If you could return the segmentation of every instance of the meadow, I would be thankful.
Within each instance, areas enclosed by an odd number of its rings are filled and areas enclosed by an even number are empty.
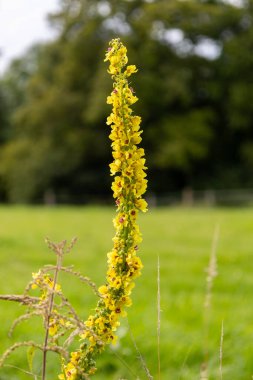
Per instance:
[[[136,286],[133,292],[133,304],[128,313],[128,322],[123,320],[119,332],[119,341],[116,346],[107,349],[98,360],[98,370],[94,380],[147,379],[129,332],[129,326],[135,341],[154,379],[188,380],[199,379],[200,367],[203,362],[203,353],[206,349],[209,354],[209,379],[219,379],[221,326],[223,321],[224,331],[222,352],[223,356],[222,365],[223,380],[242,380],[251,379],[253,374],[253,304],[252,300],[253,280],[253,208],[155,208],[140,217],[139,223],[144,238],[139,250],[144,266],[141,277],[136,280]],[[47,236],[53,241],[69,240],[76,235],[78,240],[72,252],[65,257],[65,265],[74,265],[75,269],[90,277],[99,286],[105,282],[106,264],[106,253],[111,249],[114,232],[112,222],[115,210],[111,207],[35,207],[1,206],[0,251],[0,294],[21,294],[32,273],[37,271],[42,265],[54,263],[54,254],[49,251],[44,241]],[[10,345],[17,341],[34,339],[39,341],[41,332],[41,322],[35,319],[33,323],[27,321],[18,327],[12,338],[8,338],[7,333],[14,318],[21,314],[22,306],[2,300],[0,306],[1,326],[0,330],[1,354]],[[95,297],[89,288],[67,275],[61,275],[62,289],[82,317],[85,320],[96,303]],[[220,235],[217,250],[218,276],[214,279],[211,307],[208,314],[209,326],[207,330],[204,315],[204,303],[206,291],[206,270],[208,266],[215,226],[220,225]],[[6,362],[9,366],[0,369],[0,380],[20,380],[32,378],[12,366],[27,368],[26,359],[26,350],[21,349]],[[160,351],[161,373],[158,375],[157,342],[157,264],[158,256],[160,261],[160,280],[161,324]],[[59,370],[55,357],[50,355],[50,375],[47,379],[56,379]]]

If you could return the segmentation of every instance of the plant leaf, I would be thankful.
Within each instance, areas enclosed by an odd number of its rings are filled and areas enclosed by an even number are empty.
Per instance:
[[[33,371],[33,361],[36,348],[37,347],[32,346],[28,348],[27,353],[27,358],[29,369],[32,374]]]

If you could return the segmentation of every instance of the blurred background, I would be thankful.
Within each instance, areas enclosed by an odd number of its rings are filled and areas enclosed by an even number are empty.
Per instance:
[[[0,90],[0,201],[10,203],[74,203],[105,202],[111,199],[110,180],[108,165],[111,161],[111,152],[108,127],[105,122],[111,108],[106,103],[106,97],[111,90],[112,84],[103,59],[110,39],[119,36],[127,46],[130,63],[137,65],[139,70],[132,80],[132,85],[139,99],[134,112],[142,117],[143,137],[142,145],[146,150],[149,185],[149,197],[152,203],[173,203],[182,202],[189,204],[198,201],[210,204],[230,202],[252,202],[253,198],[253,72],[253,1],[189,0],[65,0],[38,2],[41,16],[48,12],[47,19],[50,29],[41,29],[40,20],[25,13],[25,4],[32,3],[27,0],[10,2],[13,7],[8,14],[3,13],[6,0],[0,2],[2,44]],[[21,53],[12,46],[22,37],[22,30],[14,36],[4,52],[4,41],[21,15],[24,21],[24,36],[28,26],[31,40],[40,41]],[[16,55],[15,59],[3,62],[10,48]]]
[[[108,127],[105,122],[112,109],[105,101],[113,85],[103,58],[110,39],[120,36],[128,48],[129,63],[137,65],[139,70],[130,83],[139,99],[134,108],[136,114],[142,117],[143,138],[142,145],[146,151],[149,186],[147,197],[150,205],[204,204],[211,205],[253,205],[253,1],[187,0],[0,0],[0,201],[1,205],[0,254],[0,294],[20,294],[34,271],[55,259],[42,242],[47,235],[54,241],[81,237],[72,255],[66,255],[65,266],[72,265],[100,285],[104,282],[106,267],[105,253],[111,249],[111,238],[114,233],[111,221],[113,213],[111,207],[83,206],[40,207],[14,206],[8,204],[67,204],[112,203],[111,182],[108,165],[112,161]],[[252,268],[253,224],[251,207],[222,208],[150,207],[152,211],[139,217],[144,240],[141,253],[144,269],[133,294],[133,306],[128,313],[129,322],[138,346],[155,378],[190,380],[199,378],[201,363],[209,364],[209,380],[219,379],[221,327],[224,320],[223,367],[224,379],[246,380],[253,377],[253,358],[252,291],[253,285]],[[96,380],[109,380],[145,378],[139,359],[128,333],[128,323],[122,321],[118,345],[99,358]],[[1,353],[14,342],[33,339],[40,342],[40,324],[21,324],[11,340],[6,337],[12,320],[22,312],[16,305],[2,303],[0,337]],[[84,320],[95,305],[92,293],[63,275],[62,282],[64,291]],[[217,248],[218,272],[212,291],[212,305],[209,322],[205,316],[206,274],[214,231],[220,225],[220,240]],[[23,373],[25,353],[17,351],[1,371],[0,380],[27,380],[27,373]],[[160,261],[161,289],[161,376],[157,374],[157,255]],[[50,376],[59,374],[59,363],[51,359]],[[38,359],[37,372],[41,369]]]

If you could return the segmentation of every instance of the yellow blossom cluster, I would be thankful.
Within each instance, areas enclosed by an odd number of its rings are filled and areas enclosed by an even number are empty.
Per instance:
[[[33,280],[31,286],[32,289],[37,289],[37,287],[40,291],[40,303],[45,302],[52,293],[53,292],[57,293],[61,292],[61,287],[59,284],[55,283],[51,276],[40,271],[39,272],[33,273],[32,274]],[[66,324],[63,318],[61,318],[57,311],[58,310],[53,310],[52,315],[49,321],[49,335],[53,337],[54,336],[55,336],[61,327],[65,327],[67,325]]]
[[[112,111],[106,122],[111,126],[110,138],[112,141],[113,161],[110,165],[111,175],[115,176],[112,186],[113,193],[117,207],[117,214],[113,221],[116,232],[113,242],[113,250],[107,254],[108,267],[106,285],[99,287],[100,299],[95,310],[95,314],[90,316],[85,323],[87,329],[80,335],[83,342],[82,347],[77,352],[73,353],[70,362],[62,368],[65,375],[60,375],[60,379],[75,380],[83,378],[76,370],[76,360],[78,356],[78,366],[86,373],[90,375],[94,373],[95,369],[94,357],[101,352],[105,345],[116,341],[115,331],[120,324],[119,318],[126,315],[125,308],[130,306],[132,302],[130,296],[134,283],[134,279],[140,275],[142,264],[137,254],[139,244],[142,240],[139,228],[136,222],[139,211],[147,212],[147,202],[141,197],[146,190],[147,184],[145,168],[144,150],[137,145],[141,142],[140,117],[134,115],[131,107],[138,99],[134,94],[133,88],[129,86],[128,78],[137,71],[136,65],[128,65],[127,50],[118,38],[110,41],[110,46],[106,53],[105,61],[109,61],[109,67],[108,71],[114,82],[112,91],[106,102],[112,105]]]
[[[61,290],[61,286],[53,281],[49,274],[45,274],[39,271],[40,272],[34,273],[32,273],[33,281],[31,288],[34,289],[39,288],[44,291],[42,293],[41,299],[43,299],[47,296],[48,292],[54,290],[54,292],[60,292]]]
[[[70,322],[65,320],[65,318],[61,317],[61,316],[56,309],[52,311],[51,317],[49,320],[49,335],[53,337],[59,332],[62,328],[65,329],[71,326],[71,324]]]
[[[72,352],[71,355],[71,359],[67,365],[65,367],[64,374],[61,374],[57,377],[61,380],[67,380],[65,379],[72,380],[76,380],[76,379],[78,375],[78,364],[80,357],[80,353],[78,352]]]

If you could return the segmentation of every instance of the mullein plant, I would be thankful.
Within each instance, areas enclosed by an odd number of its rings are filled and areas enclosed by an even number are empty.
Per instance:
[[[26,287],[23,295],[0,295],[0,300],[4,300],[18,302],[25,306],[25,312],[13,322],[9,335],[11,336],[18,325],[25,321],[29,321],[35,317],[41,317],[43,321],[43,325],[45,333],[44,338],[44,342],[41,344],[36,341],[25,341],[17,342],[7,349],[0,358],[0,368],[3,366],[7,358],[16,350],[22,347],[28,347],[27,355],[29,371],[17,367],[16,368],[32,377],[36,380],[38,376],[34,371],[34,364],[38,351],[42,352],[41,379],[46,380],[47,364],[48,352],[58,353],[63,358],[68,358],[69,345],[72,343],[73,339],[81,333],[87,328],[84,323],[79,317],[71,304],[62,292],[61,287],[57,282],[60,273],[64,272],[76,277],[83,283],[88,284],[97,295],[100,296],[94,283],[88,278],[81,275],[81,273],[74,271],[72,267],[64,267],[63,264],[64,255],[70,252],[76,240],[74,238],[69,246],[65,240],[59,243],[54,243],[46,239],[48,246],[56,255],[56,265],[46,265],[39,269],[38,273],[33,273],[32,279]]]
[[[112,105],[112,111],[106,122],[111,126],[111,133],[109,137],[112,141],[113,161],[110,165],[111,176],[115,176],[112,184],[113,196],[116,202],[117,214],[113,221],[116,231],[113,241],[113,248],[107,255],[108,268],[105,285],[101,286],[97,289],[94,283],[69,267],[63,267],[63,256],[73,248],[75,240],[68,246],[66,241],[56,244],[47,240],[48,246],[56,255],[56,265],[46,265],[33,275],[33,279],[28,284],[23,295],[0,295],[0,300],[19,302],[27,308],[24,314],[14,321],[11,331],[20,323],[30,319],[35,316],[42,316],[45,330],[45,336],[43,344],[31,341],[19,342],[10,347],[0,358],[0,368],[12,352],[21,347],[28,347],[28,354],[29,374],[38,379],[33,369],[34,352],[38,350],[43,354],[41,379],[46,380],[47,364],[47,352],[51,351],[60,354],[62,361],[62,373],[57,377],[62,380],[79,380],[86,379],[96,372],[95,360],[108,344],[115,343],[117,339],[116,331],[120,323],[120,317],[126,316],[126,308],[131,306],[131,293],[134,286],[134,280],[140,275],[142,267],[141,261],[137,254],[139,245],[142,239],[137,222],[138,212],[147,212],[147,203],[142,197],[146,190],[147,184],[145,168],[144,150],[137,145],[141,142],[140,117],[134,115],[131,107],[138,99],[134,94],[133,88],[129,86],[129,77],[138,70],[135,65],[128,65],[127,50],[119,39],[112,39],[106,54],[105,61],[109,61],[109,67],[108,71],[113,80],[113,89],[106,102]],[[60,271],[76,276],[82,282],[88,284],[99,298],[95,311],[85,322],[81,320],[70,303],[64,295],[58,282],[58,278]],[[81,341],[80,348],[68,355],[69,346],[78,335]]]
[[[113,248],[107,255],[108,268],[105,285],[100,286],[98,290],[100,296],[94,314],[89,316],[86,322],[84,331],[80,334],[81,346],[77,351],[71,353],[71,360],[67,363],[63,363],[62,371],[58,379],[67,380],[77,380],[84,379],[96,372],[95,357],[102,352],[107,344],[115,343],[117,339],[116,331],[120,324],[120,318],[127,315],[126,308],[132,305],[131,296],[132,289],[135,285],[134,281],[141,273],[142,263],[138,255],[138,249],[142,239],[137,220],[139,211],[147,212],[147,203],[142,197],[146,190],[147,184],[145,169],[144,149],[137,146],[141,142],[140,117],[133,114],[131,107],[138,99],[129,83],[129,77],[138,71],[135,65],[128,65],[127,49],[118,38],[111,41],[104,60],[109,62],[108,72],[113,80],[113,90],[107,98],[107,103],[112,106],[112,111],[107,120],[107,125],[111,126],[110,136],[111,141],[113,161],[110,165],[110,171],[114,179],[112,184],[113,196],[116,202],[117,214],[113,221],[115,229],[115,235],[113,239]]]

